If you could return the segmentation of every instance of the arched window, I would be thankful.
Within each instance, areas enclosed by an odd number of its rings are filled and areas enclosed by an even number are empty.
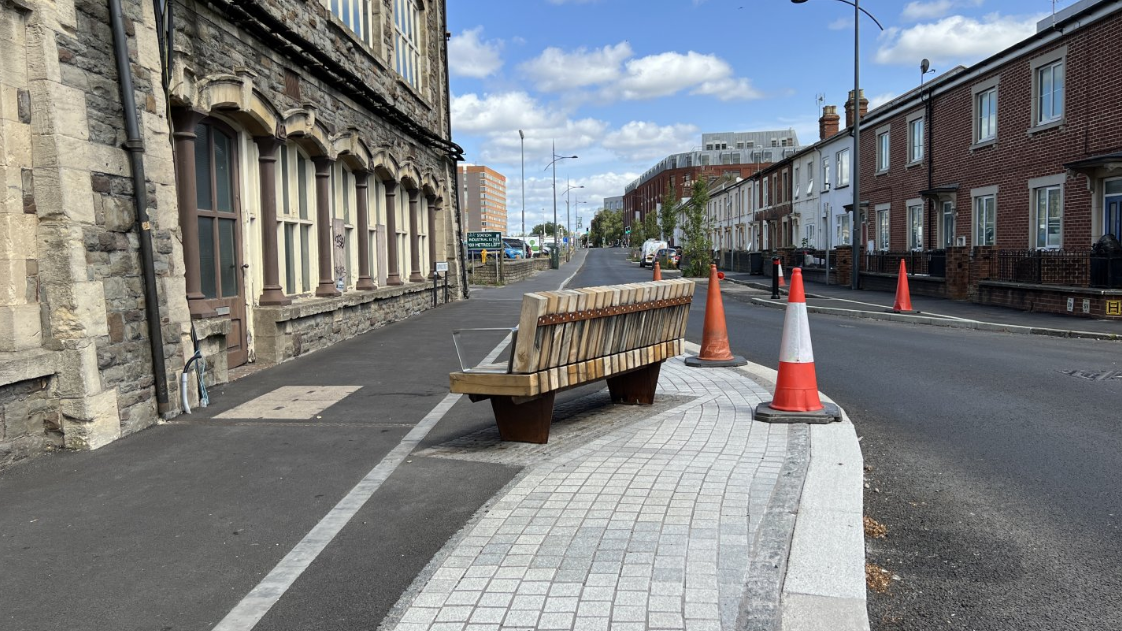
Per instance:
[[[315,255],[316,242],[314,230],[315,209],[314,186],[314,167],[305,153],[294,144],[287,144],[279,150],[279,175],[277,179],[279,207],[277,212],[280,267],[282,271],[282,281],[285,294],[291,295],[311,292],[313,285],[313,262]]]

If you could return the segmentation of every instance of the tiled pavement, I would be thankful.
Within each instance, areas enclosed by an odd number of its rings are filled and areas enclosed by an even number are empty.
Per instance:
[[[656,629],[735,629],[745,593],[750,568],[755,557],[777,552],[756,549],[756,535],[784,464],[790,459],[808,459],[805,447],[789,453],[788,432],[806,431],[793,426],[753,422],[750,410],[769,392],[739,371],[730,369],[689,369],[677,358],[664,363],[658,392],[684,402],[654,416],[616,427],[593,440],[543,454],[473,519],[408,590],[383,627],[397,631],[533,629],[625,630]],[[760,546],[774,545],[766,536]]]

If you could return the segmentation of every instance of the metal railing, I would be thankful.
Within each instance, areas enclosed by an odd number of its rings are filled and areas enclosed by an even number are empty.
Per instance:
[[[919,275],[943,278],[946,273],[946,250],[931,250],[929,251],[916,251],[896,252],[884,251],[866,252],[864,271],[874,273],[896,274],[899,270],[900,259],[904,260],[909,275]]]
[[[1122,254],[1096,254],[1089,250],[1000,250],[992,257],[990,265],[990,280],[1018,283],[1080,287],[1122,288]]]

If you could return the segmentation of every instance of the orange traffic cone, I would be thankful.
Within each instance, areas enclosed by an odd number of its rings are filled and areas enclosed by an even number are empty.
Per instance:
[[[779,286],[782,287],[786,286],[782,265],[780,262],[778,265],[778,270]]]
[[[653,268],[653,280],[658,281],[662,280],[661,270],[659,261],[655,260]]]
[[[910,294],[907,276],[905,261],[901,259],[899,268],[897,288],[893,309],[894,312],[909,312],[913,311],[910,299]]]
[[[698,356],[690,356],[685,359],[685,365],[693,367],[724,367],[745,365],[748,361],[743,357],[733,355],[730,349],[723,305],[719,284],[719,276],[715,265],[711,264],[705,316],[704,320],[701,350]]]
[[[816,422],[823,423],[840,419],[840,411],[834,404],[822,404],[818,392],[801,269],[796,267],[792,273],[792,278],[781,341],[779,367],[773,400],[759,405],[756,410],[756,419],[769,422]]]

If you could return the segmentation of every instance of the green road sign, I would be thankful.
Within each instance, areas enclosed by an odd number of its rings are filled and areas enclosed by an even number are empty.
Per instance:
[[[501,233],[497,231],[482,231],[478,232],[467,232],[466,244],[468,249],[497,249],[502,248]]]

